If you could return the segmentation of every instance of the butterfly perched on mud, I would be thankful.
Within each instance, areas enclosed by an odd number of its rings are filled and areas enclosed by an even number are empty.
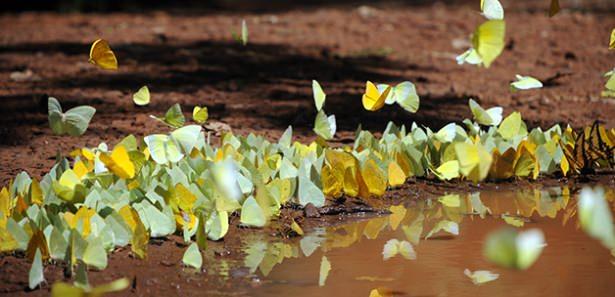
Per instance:
[[[599,121],[595,121],[592,126],[586,127],[577,134],[571,128],[566,131],[575,141],[566,143],[560,140],[565,156],[566,161],[573,172],[584,174],[593,173],[598,168],[615,168],[615,129],[607,129],[600,125]]]

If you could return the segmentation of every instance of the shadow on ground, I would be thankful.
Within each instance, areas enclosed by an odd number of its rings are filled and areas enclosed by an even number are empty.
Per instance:
[[[89,67],[73,74],[31,83],[33,89],[68,93],[74,90],[82,90],[78,95],[63,99],[62,103],[65,109],[81,104],[90,104],[97,108],[97,115],[111,114],[126,111],[100,98],[101,91],[105,92],[117,90],[129,94],[134,91],[134,86],[146,84],[158,94],[180,93],[192,98],[182,102],[185,112],[199,101],[195,94],[199,92],[219,92],[230,100],[212,104],[217,116],[250,117],[261,118],[277,128],[283,129],[290,125],[312,126],[315,113],[312,101],[311,80],[318,78],[328,95],[325,112],[336,115],[340,129],[353,131],[360,122],[367,129],[383,129],[389,121],[408,124],[414,121],[436,128],[459,118],[440,111],[465,109],[465,96],[448,95],[432,98],[422,97],[420,113],[410,114],[396,106],[386,107],[381,111],[374,113],[365,111],[360,103],[365,81],[384,82],[397,82],[407,79],[421,82],[422,77],[402,77],[397,74],[407,70],[419,70],[423,73],[438,71],[432,67],[390,60],[386,56],[376,55],[339,56],[324,48],[298,48],[276,44],[251,44],[245,46],[232,42],[203,41],[187,43],[161,41],[157,44],[117,44],[112,47],[120,59],[120,70],[116,72],[104,72]],[[18,126],[26,119],[39,122],[46,121],[46,98],[43,93],[17,95],[0,98],[5,108],[0,112],[0,121],[3,125]],[[83,56],[89,49],[89,43],[30,43],[0,47],[0,54],[36,54],[42,52],[49,55],[60,53],[67,56]],[[148,107],[148,112],[162,113],[171,105],[166,101],[158,101]],[[33,118],[30,114],[40,115]]]

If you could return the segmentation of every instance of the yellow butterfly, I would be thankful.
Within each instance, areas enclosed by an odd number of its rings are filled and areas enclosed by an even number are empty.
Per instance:
[[[406,174],[402,168],[397,162],[393,161],[391,161],[388,165],[387,172],[388,170],[388,184],[392,187],[396,187],[400,186],[404,184],[407,178]]]
[[[135,167],[131,160],[127,151],[124,146],[118,145],[113,150],[110,155],[106,153],[101,153],[100,159],[109,170],[119,177],[125,179],[132,179],[135,175]]]
[[[490,178],[498,180],[507,179],[511,178],[514,174],[515,165],[517,158],[516,151],[512,148],[507,149],[504,153],[500,153],[497,148],[492,151],[492,156],[493,162],[490,169],[488,174]]]
[[[379,166],[374,159],[369,158],[361,167],[361,175],[363,179],[364,184],[369,194],[378,197],[382,196],[385,192],[387,187],[387,178],[386,174]]]
[[[342,196],[343,192],[344,168],[338,164],[334,164],[330,165],[324,164],[321,173],[321,179],[323,187],[323,193],[327,196],[338,198]]]
[[[367,80],[366,84],[366,88],[365,93],[362,98],[362,102],[365,109],[371,111],[376,111],[380,109],[384,106],[386,98],[388,97],[390,90],[391,92],[391,87],[389,86],[381,93],[379,92],[377,87],[371,82]]]
[[[104,69],[114,70],[118,70],[118,63],[115,55],[111,49],[107,41],[103,39],[98,39],[92,44],[90,52],[89,62],[100,67]]]
[[[81,230],[83,237],[87,237],[91,231],[91,219],[96,213],[96,211],[85,206],[83,206],[74,214],[70,212],[63,213],[64,219],[71,229],[77,228],[80,221],[82,222],[82,230]]]
[[[485,22],[478,27],[473,35],[472,42],[474,50],[475,49],[482,60],[484,66],[488,68],[491,64],[502,52],[505,46],[505,24],[504,20],[490,20]]]

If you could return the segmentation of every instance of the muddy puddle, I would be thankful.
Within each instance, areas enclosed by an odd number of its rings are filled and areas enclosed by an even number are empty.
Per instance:
[[[211,270],[232,282],[236,274],[245,274],[252,279],[250,288],[240,291],[251,296],[369,296],[371,289],[384,288],[396,296],[615,296],[615,266],[610,252],[579,229],[576,213],[576,195],[570,195],[567,188],[549,188],[514,192],[487,192],[445,197],[424,201],[412,206],[392,206],[390,216],[360,219],[356,221],[324,228],[317,228],[292,241],[279,241],[265,234],[253,234],[241,240],[245,257],[235,262],[210,261],[215,265]],[[524,272],[501,268],[488,262],[483,256],[483,243],[489,233],[503,227],[526,229],[539,227],[544,233],[547,245],[537,262]],[[407,258],[397,255],[387,260],[383,260],[383,247],[391,238],[411,242],[414,253]],[[489,270],[500,275],[499,280],[475,286],[464,273],[465,268],[472,270]],[[331,270],[323,286],[319,286],[319,273],[323,255],[331,264]],[[614,205],[614,191],[607,191],[610,205]],[[448,227],[433,233],[438,225]]]

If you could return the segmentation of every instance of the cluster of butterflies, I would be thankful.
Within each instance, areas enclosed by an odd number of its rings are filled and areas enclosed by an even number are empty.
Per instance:
[[[183,235],[186,242],[193,242],[199,247],[186,250],[185,265],[199,267],[200,249],[204,248],[206,239],[215,240],[223,238],[228,231],[230,214],[240,212],[240,224],[251,227],[263,227],[278,214],[282,206],[291,203],[321,207],[328,201],[342,196],[371,197],[383,196],[387,189],[400,186],[412,177],[435,178],[445,180],[457,178],[475,181],[508,179],[516,177],[536,178],[540,174],[561,174],[580,173],[588,169],[613,168],[615,144],[615,129],[608,130],[597,123],[576,134],[570,127],[563,129],[557,125],[545,131],[539,128],[528,130],[519,113],[513,113],[503,119],[501,107],[484,108],[471,99],[469,104],[474,120],[466,119],[463,126],[452,123],[435,132],[415,124],[408,129],[390,123],[379,139],[368,131],[357,130],[354,145],[334,149],[317,140],[309,144],[292,141],[292,128],[288,128],[276,144],[253,134],[244,137],[226,133],[217,147],[211,145],[208,136],[200,125],[189,125],[178,128],[167,134],[155,134],[144,137],[142,142],[130,134],[111,149],[103,142],[98,147],[77,149],[71,153],[71,160],[59,159],[51,170],[39,181],[22,172],[5,188],[0,191],[0,251],[22,250],[34,261],[52,259],[65,262],[71,269],[87,266],[103,269],[107,266],[107,253],[119,246],[130,245],[134,256],[145,258],[148,239],[178,233]],[[446,221],[438,224],[432,234],[441,230],[453,233],[458,231],[456,224]],[[62,113],[56,101],[50,100],[50,114]],[[387,86],[377,100],[385,100],[394,88]],[[407,94],[403,83],[394,94]],[[295,222],[292,227],[297,234],[302,234],[301,227]],[[403,250],[408,248],[401,243],[396,248]],[[40,284],[33,278],[32,287]]]
[[[464,126],[452,123],[436,132],[414,124],[408,129],[390,123],[380,139],[368,131],[358,130],[354,145],[336,149],[326,145],[336,134],[335,115],[327,116],[324,111],[326,95],[316,80],[312,84],[317,113],[314,130],[320,139],[307,145],[292,141],[292,128],[288,128],[276,144],[256,135],[243,137],[225,133],[218,148],[210,145],[209,137],[200,125],[187,125],[180,104],[173,105],[162,117],[153,117],[174,129],[171,133],[148,135],[141,141],[130,134],[112,149],[102,142],[98,147],[78,149],[71,153],[72,162],[61,157],[40,182],[22,172],[5,188],[0,191],[0,251],[24,251],[33,262],[29,286],[34,288],[44,281],[41,264],[48,259],[64,262],[70,272],[76,272],[79,289],[67,285],[54,290],[79,290],[97,292],[87,282],[87,267],[103,269],[107,266],[107,253],[118,247],[129,245],[135,257],[146,258],[148,238],[180,233],[190,245],[182,258],[186,265],[200,269],[206,240],[220,240],[228,232],[229,215],[240,211],[240,224],[251,227],[264,227],[288,202],[322,207],[327,200],[344,196],[366,197],[382,196],[387,189],[401,186],[410,177],[428,177],[446,180],[458,178],[475,182],[520,177],[536,178],[540,174],[560,173],[564,175],[614,166],[615,129],[607,130],[598,123],[577,133],[569,127],[563,129],[557,125],[545,131],[538,128],[529,131],[518,112],[503,119],[501,107],[485,109],[472,99],[468,102],[474,118],[464,120]],[[489,20],[477,28],[473,38],[473,48],[458,58],[460,62],[489,66],[503,49],[505,26],[501,6],[497,0],[480,2],[483,13]],[[368,82],[362,100],[363,108],[375,112],[387,104],[397,104],[408,112],[417,112],[420,100],[413,83],[405,82],[393,86]],[[89,106],[80,106],[64,112],[56,98],[48,98],[49,123],[54,133],[76,136],[85,132],[96,110]],[[104,69],[118,69],[117,59],[106,41],[99,39],[92,44],[89,61]],[[511,89],[522,90],[542,87],[540,81],[531,77],[518,75]],[[405,242],[391,242],[385,256],[400,253],[405,257],[413,256]],[[140,107],[150,103],[150,91],[145,85],[133,95],[133,102]],[[459,231],[454,221],[439,222],[427,237],[442,230],[452,233]],[[193,111],[193,121],[202,125],[208,118],[207,107],[197,107]],[[242,22],[242,38],[247,44],[247,26]],[[613,71],[606,89],[614,90]],[[304,233],[295,221],[292,229],[298,234]],[[111,291],[122,286],[116,284],[102,289]]]

